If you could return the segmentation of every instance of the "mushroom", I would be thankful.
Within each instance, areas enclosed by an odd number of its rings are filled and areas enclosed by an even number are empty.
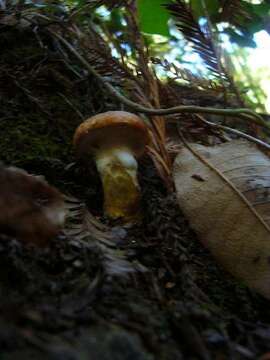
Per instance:
[[[106,215],[111,218],[121,218],[125,222],[134,221],[139,218],[140,198],[140,189],[137,178],[137,168],[138,166],[136,158],[140,157],[145,151],[145,146],[149,143],[150,139],[148,129],[144,122],[136,115],[125,111],[110,111],[93,116],[82,123],[77,129],[74,136],[74,144],[78,156],[91,155],[94,157],[98,171],[102,180],[104,196],[104,210]]]
[[[5,167],[0,164],[0,234],[16,237],[14,238],[28,244],[30,243],[39,246],[47,246],[50,240],[56,236],[60,231],[64,224],[66,210],[63,195],[55,188],[50,185],[40,176],[34,176],[21,169],[14,167]]]

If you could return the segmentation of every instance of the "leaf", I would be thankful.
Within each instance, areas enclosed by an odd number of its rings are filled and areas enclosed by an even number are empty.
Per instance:
[[[169,36],[168,22],[169,18],[169,13],[163,5],[165,0],[138,0],[138,10],[140,29],[143,32],[153,34],[159,34],[165,36]]]
[[[176,159],[174,167],[174,178],[179,204],[185,214],[204,245],[209,249],[220,264],[235,276],[245,281],[247,285],[254,289],[266,297],[270,299],[270,170],[270,160],[253,145],[244,141],[237,140],[214,147],[206,147],[199,145],[194,145],[195,155],[189,149],[183,148]]]

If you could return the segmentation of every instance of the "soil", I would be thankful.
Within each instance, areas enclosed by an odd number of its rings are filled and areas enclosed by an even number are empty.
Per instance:
[[[121,232],[117,246],[124,251],[129,262],[137,265],[138,271],[116,276],[104,270],[102,256],[87,244],[83,244],[74,237],[62,234],[53,240],[49,247],[42,249],[23,245],[20,241],[0,234],[0,360],[31,359],[160,360],[201,359],[270,359],[270,310],[268,301],[255,294],[220,268],[208,252],[201,245],[182,214],[173,194],[168,194],[149,159],[144,159],[140,165],[143,218],[140,224],[122,228],[117,224],[111,224],[117,233]],[[47,47],[42,48],[39,37],[34,37],[32,31],[22,31],[13,26],[1,27],[0,48],[6,50],[0,53],[0,147],[1,159],[5,164],[18,166],[36,175],[44,175],[47,181],[66,194],[75,196],[86,203],[91,213],[105,221],[102,217],[102,191],[100,181],[92,163],[79,162],[75,160],[71,144],[73,132],[82,119],[98,112],[120,108],[102,90],[93,79],[81,72],[79,77],[65,65],[56,51],[52,42],[42,38]]]

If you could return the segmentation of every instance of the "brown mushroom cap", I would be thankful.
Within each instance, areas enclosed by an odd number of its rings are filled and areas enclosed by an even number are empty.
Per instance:
[[[112,147],[127,147],[131,149],[134,155],[138,157],[143,154],[146,145],[149,143],[150,139],[149,133],[147,127],[141,119],[137,115],[123,111],[111,111],[99,114],[92,117],[83,122],[76,130],[73,141],[76,151],[79,156],[83,156],[85,154],[94,153],[101,149],[104,149]]]
[[[21,169],[13,167],[5,167],[0,165],[0,233],[12,236],[26,243],[31,243],[40,246],[47,246],[50,240],[54,238],[60,231],[64,224],[64,218],[66,211],[63,195],[55,188],[51,186],[44,180],[39,177],[31,175]]]

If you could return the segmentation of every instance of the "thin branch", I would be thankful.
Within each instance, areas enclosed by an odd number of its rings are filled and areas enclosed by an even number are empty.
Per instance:
[[[186,106],[182,105],[169,108],[165,109],[153,109],[142,106],[130,100],[118,92],[110,83],[106,82],[103,78],[78,52],[69,42],[60,35],[50,30],[48,30],[52,36],[56,37],[81,63],[81,64],[85,66],[89,72],[101,82],[103,86],[108,92],[122,103],[131,108],[135,111],[138,112],[154,115],[166,115],[180,113],[200,113],[222,115],[222,116],[239,117],[248,121],[253,122],[270,130],[270,125],[265,122],[261,117],[251,110],[243,108],[233,109],[218,109],[210,107],[190,106]]]
[[[57,93],[60,97],[64,98],[63,99],[70,107],[83,121],[85,117],[83,115],[69,99],[63,94],[59,92]]]
[[[247,139],[247,140],[265,148],[268,150],[270,150],[270,144],[267,143],[259,139],[247,134],[240,131],[241,130],[234,129],[230,127],[218,124],[213,123],[209,121],[208,121],[199,115],[197,115],[197,119],[198,119],[202,122],[214,128],[222,129],[222,130],[226,131],[243,138]]]

